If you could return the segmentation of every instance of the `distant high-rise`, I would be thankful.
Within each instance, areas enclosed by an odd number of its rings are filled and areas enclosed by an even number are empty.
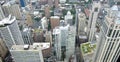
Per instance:
[[[57,28],[57,27],[53,30],[53,34],[55,38],[54,37],[55,41],[55,47],[57,59],[58,60],[60,61],[64,59],[63,58],[65,59],[65,57],[62,57],[66,55],[65,51],[66,49],[67,42],[68,32],[69,25],[66,26],[61,26]]]
[[[49,18],[50,16],[50,6],[46,5],[45,8],[45,17]]]
[[[13,45],[10,51],[14,61],[17,62],[44,62],[43,59],[42,51],[41,50],[41,46],[37,45]]]
[[[32,17],[29,13],[26,13],[26,22],[27,26],[33,26],[33,22]]]
[[[51,7],[53,7],[53,0],[48,0],[48,5]]]
[[[0,62],[2,62],[2,58],[0,56]]]
[[[2,5],[2,6],[5,16],[8,16],[10,14],[16,17],[16,19],[22,19],[22,15],[19,5],[14,3],[9,2]]]
[[[20,3],[21,7],[25,7],[26,5],[25,0],[20,0]]]
[[[66,0],[59,0],[60,3],[66,3]]]
[[[1,38],[0,39],[0,55],[3,60],[8,52],[8,50],[5,44]]]
[[[13,45],[20,45],[24,44],[21,33],[19,29],[17,21],[15,17],[10,15],[8,16],[10,17],[5,18],[1,21],[0,22],[0,32],[2,36],[4,41],[5,41],[5,43],[9,50],[12,46]]]
[[[5,19],[5,16],[1,7],[1,3],[0,5],[0,19],[1,21],[4,17]]]
[[[55,4],[55,8],[58,8],[59,6],[59,0],[54,0]]]
[[[66,44],[66,62],[69,62],[71,56],[72,57],[74,55],[75,51],[75,39],[76,31],[76,27],[74,26],[70,26],[68,30],[68,36]]]
[[[50,19],[51,27],[52,31],[56,26],[59,26],[60,22],[60,17],[58,16],[51,16]]]
[[[47,24],[48,20],[46,17],[43,17],[41,20],[42,29],[47,29],[48,25],[48,22]]]
[[[68,24],[73,25],[73,16],[69,10],[65,16],[65,20]]]
[[[119,59],[120,53],[120,11],[118,11],[118,9],[116,5],[114,6],[110,9],[107,11],[107,15],[106,15],[104,20],[101,21],[100,32],[97,44],[97,47],[93,62],[117,62],[118,57]]]

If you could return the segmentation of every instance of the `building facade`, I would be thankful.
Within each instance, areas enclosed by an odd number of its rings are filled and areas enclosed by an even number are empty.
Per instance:
[[[9,16],[9,14],[10,14],[16,17],[16,19],[22,19],[22,15],[21,10],[18,4],[8,2],[8,3],[3,4],[2,6],[5,16]]]
[[[87,22],[85,14],[81,12],[81,13],[78,14],[78,34],[80,34],[80,32],[85,32],[85,27],[87,26],[86,22]]]
[[[98,17],[98,13],[100,9],[101,5],[100,2],[93,2],[93,5],[91,6],[93,6],[91,11],[90,14],[89,20],[88,23],[89,35],[89,41],[92,42],[93,40],[93,39],[95,32],[96,26],[96,22]]]
[[[0,24],[1,28],[0,26],[0,32],[2,36],[4,41],[5,41],[5,43],[9,50],[12,46],[13,45],[23,45],[24,44],[22,36],[20,31],[18,25],[16,18],[13,16],[9,15],[9,17],[5,18],[1,21],[0,20]]]
[[[22,32],[20,33],[22,33],[22,37],[25,44],[33,45],[31,44],[33,44],[33,40],[31,28],[24,28]]]
[[[5,19],[5,16],[2,9],[1,4],[0,5],[0,19],[1,21],[4,17]]]
[[[8,51],[8,50],[5,44],[1,38],[0,39],[0,53],[1,59],[4,59]]]
[[[31,45],[13,45],[10,51],[15,62],[44,62],[43,59],[42,51],[41,50],[40,46],[34,45],[35,46]]]
[[[69,10],[65,16],[65,19],[63,20],[67,21],[68,24],[73,25],[73,16]]]
[[[99,39],[97,43],[97,47],[96,52],[94,57],[93,62],[117,62],[118,57],[119,59],[120,53],[119,55],[120,49],[119,50],[120,46],[120,10],[119,12],[117,6],[115,6],[113,7],[107,11],[107,15],[105,16],[105,20],[102,21],[102,24],[100,28],[100,32]]]
[[[51,27],[52,31],[56,26],[59,26],[60,22],[60,17],[58,16],[51,16],[50,19]]]

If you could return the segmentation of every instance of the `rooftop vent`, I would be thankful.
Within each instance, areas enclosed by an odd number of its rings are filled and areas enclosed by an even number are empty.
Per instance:
[[[24,50],[28,50],[29,49],[29,45],[24,45]]]

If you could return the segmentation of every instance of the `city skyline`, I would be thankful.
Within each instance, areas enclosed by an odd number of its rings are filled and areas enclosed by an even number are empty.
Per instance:
[[[0,62],[120,62],[120,1],[118,0],[0,0]]]

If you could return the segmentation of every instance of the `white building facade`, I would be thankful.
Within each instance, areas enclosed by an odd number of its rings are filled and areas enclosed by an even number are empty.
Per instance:
[[[0,28],[0,32],[2,36],[4,41],[5,41],[5,43],[9,50],[12,46],[13,45],[23,45],[24,44],[21,33],[19,29],[17,21],[15,17],[13,16],[8,16],[10,17],[3,19],[4,20],[0,21],[0,25],[1,27]]]
[[[116,6],[115,5],[113,9],[113,7],[109,10],[107,11],[108,15],[105,16],[105,20],[104,20],[102,25],[101,26],[100,31],[101,29],[100,33],[99,42],[98,40],[96,52],[94,57],[93,62],[117,62],[118,59],[120,55],[119,51],[120,53],[120,11],[118,11]]]

